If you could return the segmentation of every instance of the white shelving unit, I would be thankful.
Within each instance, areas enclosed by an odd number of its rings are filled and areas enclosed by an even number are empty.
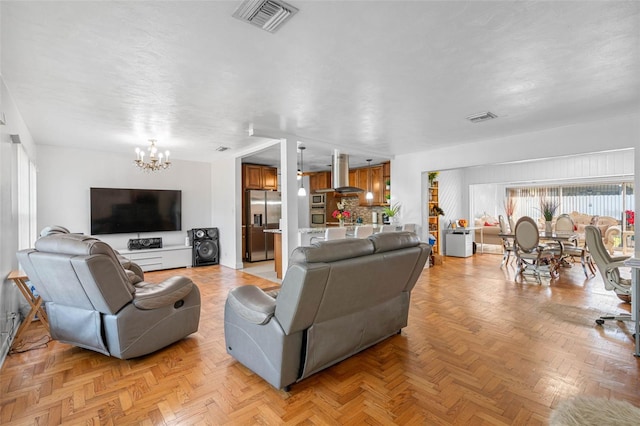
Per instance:
[[[154,249],[132,250],[125,249],[123,250],[118,250],[120,254],[139,265],[145,272],[158,270],[184,267],[188,267],[192,266],[192,246],[175,245]]]

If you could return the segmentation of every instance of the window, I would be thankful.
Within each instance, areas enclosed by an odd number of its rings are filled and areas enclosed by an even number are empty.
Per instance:
[[[559,202],[560,207],[557,214],[570,213],[574,211],[595,216],[609,216],[615,218],[622,224],[627,221],[625,211],[629,210],[634,211],[635,206],[632,182],[620,182],[620,183],[588,184],[540,187],[509,187],[506,191],[506,197],[516,199],[516,217],[527,216],[537,218],[541,216],[540,203],[541,199],[551,199]]]
[[[30,160],[22,145],[18,145],[16,154],[17,170],[17,187],[18,227],[18,249],[22,250],[33,246],[37,236],[36,192],[36,171],[34,163]]]

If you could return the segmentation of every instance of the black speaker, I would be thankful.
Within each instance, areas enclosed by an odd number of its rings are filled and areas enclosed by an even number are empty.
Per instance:
[[[218,228],[197,228],[188,231],[189,237],[192,244],[192,265],[195,266],[214,265],[219,264],[219,239]]]
[[[162,238],[145,238],[141,239],[130,239],[127,246],[129,250],[135,250],[150,249],[161,248],[163,247],[162,242]]]

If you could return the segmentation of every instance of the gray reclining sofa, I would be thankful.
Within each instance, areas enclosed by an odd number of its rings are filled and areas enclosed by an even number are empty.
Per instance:
[[[147,283],[139,266],[121,257],[107,244],[93,237],[66,233],[50,233],[36,241],[35,248],[19,251],[17,257],[29,279],[44,301],[52,338],[67,343],[123,359],[127,359],[148,354],[179,340],[198,330],[201,303],[199,289],[190,279],[177,275],[157,284]]]
[[[416,235],[410,232],[377,233],[365,239],[348,239],[320,242],[310,247],[297,247],[289,259],[290,264],[276,298],[271,297],[256,286],[241,286],[230,291],[225,306],[225,336],[227,352],[274,387],[287,390],[290,385],[355,354],[398,332],[407,325],[410,293],[422,271],[430,253],[430,247],[420,242]]]

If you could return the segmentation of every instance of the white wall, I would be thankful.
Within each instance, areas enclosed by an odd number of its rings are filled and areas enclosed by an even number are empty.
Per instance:
[[[151,173],[143,172],[133,165],[134,153],[130,156],[91,150],[83,150],[40,145],[38,149],[39,157],[37,176],[38,188],[38,230],[50,225],[62,225],[74,232],[90,234],[90,187],[105,187],[182,190],[182,231],[126,234],[103,235],[97,236],[116,249],[126,248],[129,238],[162,237],[164,245],[184,245],[187,230],[194,228],[215,226],[212,220],[212,206],[211,165],[207,163],[173,160],[170,168],[164,171]]]
[[[242,190],[241,186],[242,172],[241,157],[228,157],[212,163],[211,184],[212,194],[211,198],[212,222],[219,228],[220,236],[220,264],[235,269],[239,269],[243,267],[242,258]]]
[[[478,217],[485,212],[494,217],[504,213],[505,188],[514,184],[525,184],[529,186],[544,185],[549,183],[562,184],[600,182],[617,182],[632,179],[634,172],[634,157],[632,148],[623,150],[584,154],[525,162],[459,169],[464,175],[463,184],[474,192],[469,215],[470,218]]]
[[[391,165],[391,169],[393,186],[392,190],[395,200],[401,202],[404,210],[402,220],[406,222],[424,223],[422,203],[425,194],[417,197],[418,191],[426,192],[426,188],[416,188],[416,182],[421,182],[421,173],[431,170],[444,170],[483,165],[491,172],[493,164],[552,157],[638,147],[640,143],[640,114],[632,114],[593,122],[585,123],[497,139],[457,145],[450,145],[444,148],[429,150],[418,153],[396,156]],[[640,164],[634,162],[633,168],[635,176],[639,175]]]

